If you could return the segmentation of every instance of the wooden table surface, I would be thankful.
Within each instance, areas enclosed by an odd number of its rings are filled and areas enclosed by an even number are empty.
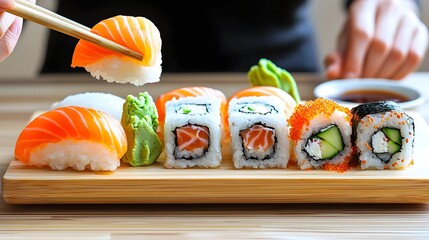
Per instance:
[[[229,204],[147,205],[12,205],[0,200],[0,239],[221,239],[367,239],[429,239],[429,204],[261,204]],[[148,91],[154,97],[168,90],[183,86],[200,85],[218,88],[228,96],[238,90],[248,86],[246,74],[164,74],[160,83],[137,87],[129,85],[113,84],[95,80],[87,75],[46,76],[35,79],[8,79],[0,81],[0,171],[2,176],[13,157],[14,144],[18,135],[34,111],[47,109],[52,103],[72,94],[89,91],[109,92],[123,97],[143,91]],[[319,75],[295,74],[303,100],[313,98],[312,89],[323,80]],[[413,74],[406,82],[408,84],[418,84],[420,88],[429,92],[429,73]],[[427,102],[416,109],[429,121],[429,106]]]

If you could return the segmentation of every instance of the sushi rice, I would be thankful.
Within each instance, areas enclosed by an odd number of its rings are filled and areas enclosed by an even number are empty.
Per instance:
[[[87,168],[96,171],[113,171],[121,165],[117,155],[109,150],[102,144],[90,141],[63,140],[57,143],[49,143],[41,147],[34,150],[31,155],[28,164],[40,167],[47,166],[54,170],[63,170],[70,167],[81,172]]]
[[[131,83],[137,86],[141,86],[147,83],[159,82],[162,71],[161,62],[162,64],[161,54],[153,66],[146,66],[139,64],[136,60],[125,61],[121,58],[115,56],[102,59],[95,63],[84,66],[87,71],[94,77],[98,79],[102,78],[109,82],[126,83]]]

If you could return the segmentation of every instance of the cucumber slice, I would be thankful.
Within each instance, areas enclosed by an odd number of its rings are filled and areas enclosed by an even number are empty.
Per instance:
[[[316,136],[328,142],[329,143],[339,151],[341,151],[344,149],[344,145],[341,134],[339,129],[336,125],[332,125],[327,128],[323,129],[318,133],[317,132]]]
[[[400,130],[395,128],[386,128],[388,127],[380,129],[383,131],[383,132],[387,137],[388,138],[393,141],[397,144],[402,145],[402,138],[400,132]]]
[[[321,140],[320,143],[320,149],[322,154],[321,155],[321,159],[328,159],[332,158],[338,154],[340,150],[339,150],[334,146],[332,144],[325,140]]]
[[[387,152],[391,154],[393,154],[399,152],[401,148],[401,146],[396,143],[392,140],[389,140],[387,143]]]
[[[304,148],[308,155],[312,157],[313,159],[318,160],[323,160],[332,158],[338,154],[340,152],[334,146],[327,141],[317,137],[313,137],[308,140]]]

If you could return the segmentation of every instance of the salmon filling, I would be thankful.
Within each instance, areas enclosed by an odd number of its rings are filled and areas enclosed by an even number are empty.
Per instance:
[[[205,154],[209,147],[210,135],[209,129],[205,126],[191,124],[176,128],[175,132],[176,138],[176,142],[175,157],[179,159],[193,159],[201,157]]]
[[[240,134],[242,141],[244,151],[244,155],[246,159],[252,159],[263,160],[268,159],[272,157],[274,153],[274,148],[276,140],[275,137],[275,129],[265,126],[261,124],[255,124],[249,128],[242,130]]]

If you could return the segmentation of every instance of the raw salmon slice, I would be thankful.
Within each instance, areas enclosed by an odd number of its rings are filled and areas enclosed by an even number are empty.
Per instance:
[[[266,152],[270,150],[274,145],[275,141],[275,130],[271,128],[264,126],[260,124],[255,124],[255,125],[240,132],[240,134],[243,140],[243,145],[245,149],[250,150],[257,152]]]
[[[209,131],[208,127],[204,126],[194,125],[187,125],[176,129],[177,147],[179,151],[185,151],[192,152],[199,149],[207,150],[209,146]]]
[[[151,66],[155,64],[160,57],[161,51],[161,40],[160,33],[156,26],[149,20],[143,17],[136,17],[119,15],[102,21],[96,24],[90,31],[94,33],[131,49],[142,54],[143,58],[140,64],[147,66]],[[113,56],[119,57],[124,59],[124,61],[131,61],[138,62],[138,61],[105,48],[81,39],[75,48],[72,60],[72,67],[83,67],[94,63],[106,58]]]

